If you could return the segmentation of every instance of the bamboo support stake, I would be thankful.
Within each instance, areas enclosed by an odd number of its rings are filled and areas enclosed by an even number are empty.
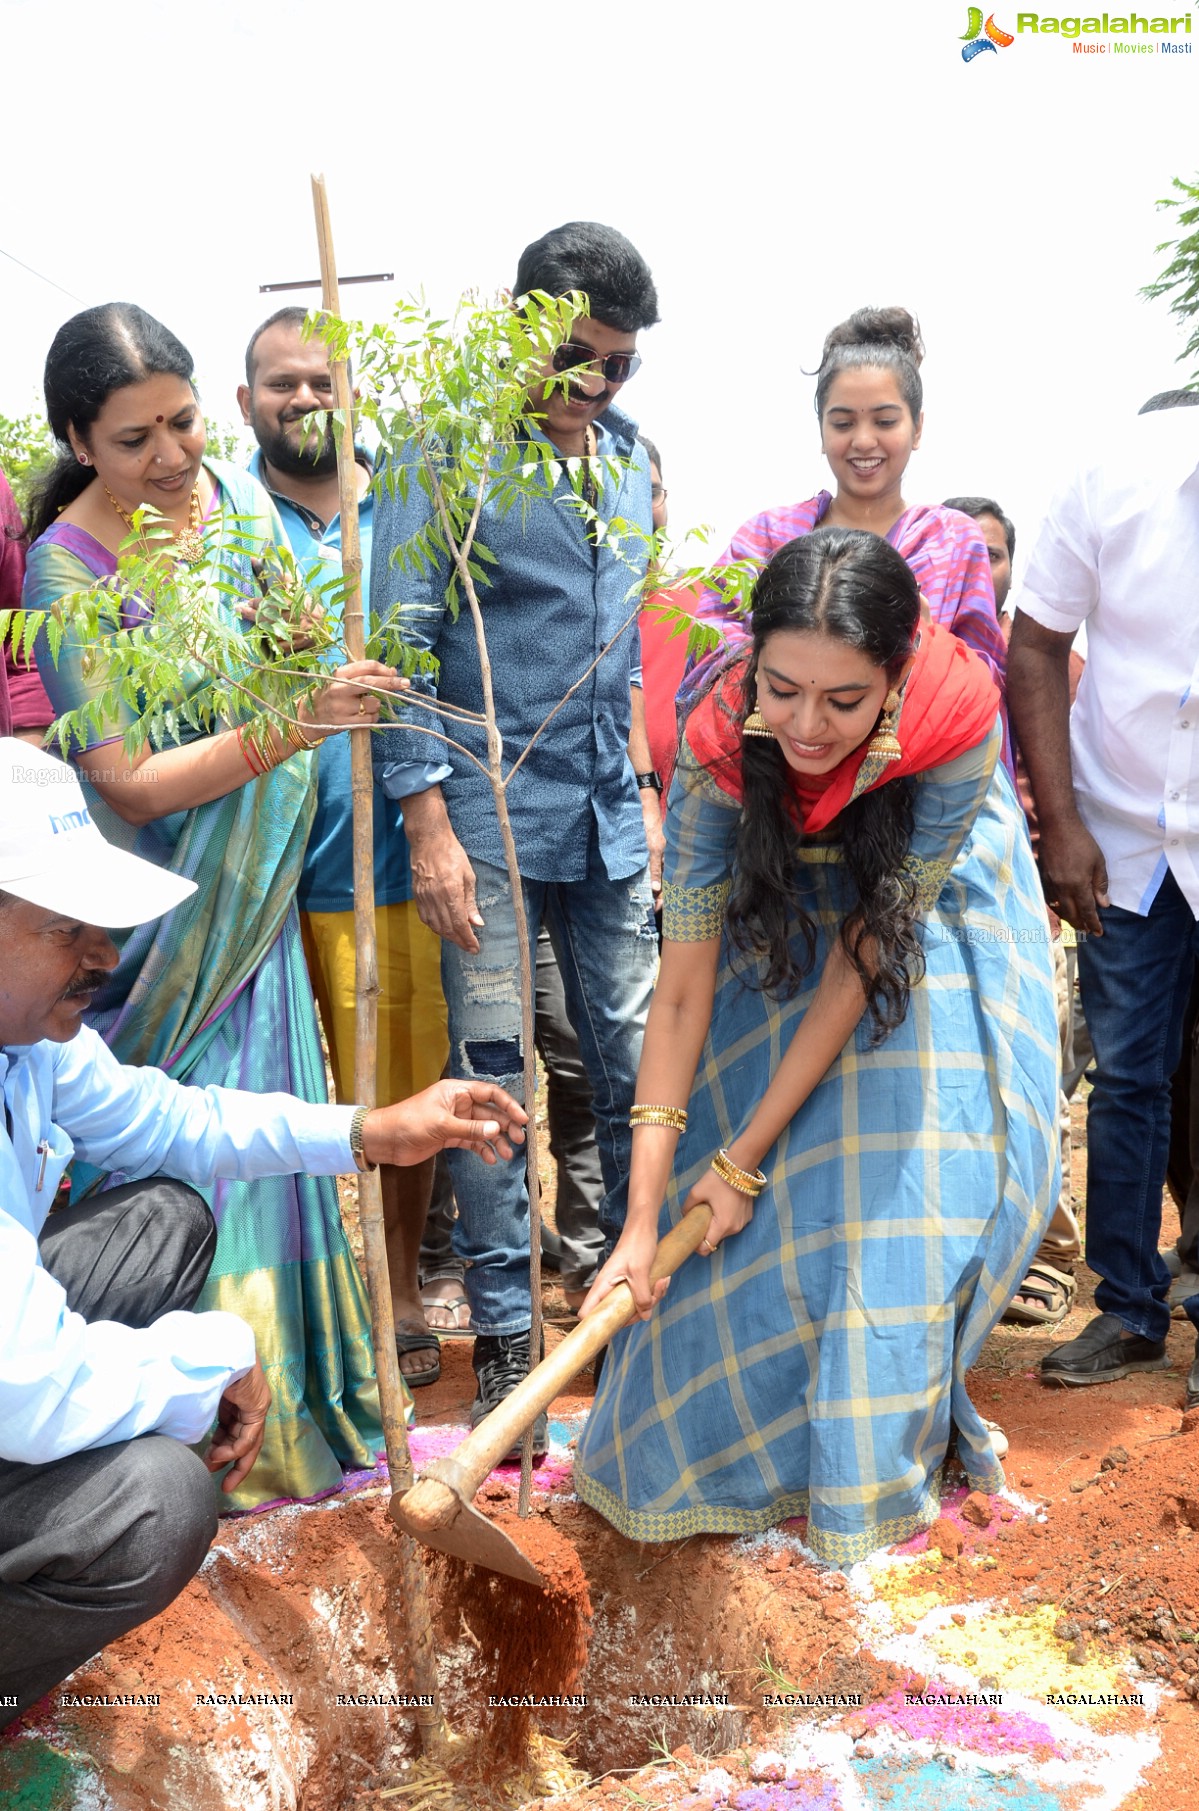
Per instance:
[[[359,1104],[375,1105],[377,1062],[377,1003],[379,991],[375,929],[373,837],[373,781],[369,723],[346,732],[351,735],[356,972],[355,1091]],[[358,1177],[359,1208],[383,1428],[393,1491],[409,1489],[413,1479],[395,1334],[379,1173],[371,1169]],[[351,660],[365,659],[366,633],[362,599],[357,466],[354,447],[353,402],[346,359],[331,360],[335,409],[343,415],[337,441],[342,560],[346,584],[344,615],[346,649]],[[400,1579],[416,1693],[431,1700],[415,1710],[423,1749],[434,1756],[446,1750],[451,1739],[439,1698],[435,1645],[425,1572],[420,1550],[410,1536],[399,1535]],[[325,177],[313,175],[312,183],[322,282],[322,307],[328,315],[340,315],[340,301]]]

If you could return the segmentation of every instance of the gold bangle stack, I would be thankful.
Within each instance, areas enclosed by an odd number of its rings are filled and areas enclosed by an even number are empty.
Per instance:
[[[747,1171],[735,1163],[725,1149],[721,1148],[716,1155],[711,1166],[718,1176],[736,1191],[750,1198],[757,1198],[767,1185],[768,1179],[761,1170]]]
[[[304,752],[314,750],[319,746],[319,742],[307,738],[297,723],[288,721],[285,726],[286,739],[296,749]]]
[[[630,1109],[629,1124],[631,1128],[648,1125],[664,1126],[682,1133],[686,1129],[688,1117],[687,1110],[683,1108],[657,1105],[636,1104]]]

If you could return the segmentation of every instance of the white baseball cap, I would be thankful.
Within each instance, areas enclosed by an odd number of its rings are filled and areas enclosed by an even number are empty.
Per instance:
[[[44,909],[105,928],[135,926],[167,913],[195,891],[197,885],[107,841],[93,821],[77,777],[71,766],[16,738],[0,738],[0,890]]]

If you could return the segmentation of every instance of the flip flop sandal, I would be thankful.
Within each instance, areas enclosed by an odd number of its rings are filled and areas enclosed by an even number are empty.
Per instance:
[[[441,1372],[439,1340],[436,1333],[431,1329],[424,1333],[417,1331],[410,1332],[396,1331],[395,1339],[398,1356],[430,1350],[437,1354],[437,1364],[416,1373],[400,1372],[410,1389],[432,1385],[439,1380]]]
[[[460,1290],[455,1294],[447,1298],[427,1299],[422,1290],[421,1301],[427,1315],[429,1309],[443,1310],[453,1316],[455,1321],[463,1308],[467,1309],[468,1323],[464,1328],[456,1324],[445,1327],[434,1327],[430,1324],[430,1332],[439,1339],[474,1339],[475,1331],[469,1320],[469,1301],[464,1291]]]
[[[1032,1260],[1017,1294],[1033,1298],[1032,1303],[1011,1302],[1001,1319],[1007,1324],[1056,1325],[1065,1319],[1073,1305],[1078,1284],[1072,1272],[1061,1270],[1043,1260]]]

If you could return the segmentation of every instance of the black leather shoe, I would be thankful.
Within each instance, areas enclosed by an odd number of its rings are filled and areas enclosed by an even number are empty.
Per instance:
[[[1134,1372],[1170,1369],[1165,1340],[1154,1341],[1128,1332],[1117,1316],[1103,1312],[1094,1318],[1077,1338],[1052,1349],[1041,1362],[1041,1381],[1055,1385],[1088,1385],[1109,1382]]]
[[[471,1409],[472,1430],[523,1381],[529,1370],[530,1340],[529,1331],[508,1336],[476,1336],[472,1361],[478,1384],[477,1395]],[[534,1422],[533,1449],[535,1455],[544,1455],[548,1449],[548,1417],[542,1412]],[[513,1463],[520,1459],[520,1444],[519,1440],[508,1455],[497,1463]]]
[[[562,1247],[560,1236],[553,1228],[543,1222],[540,1231],[540,1243],[543,1270],[561,1273]]]
[[[1199,1406],[1199,1337],[1197,1337],[1195,1358],[1193,1362],[1188,1376],[1185,1402],[1184,1407],[1186,1411]]]

